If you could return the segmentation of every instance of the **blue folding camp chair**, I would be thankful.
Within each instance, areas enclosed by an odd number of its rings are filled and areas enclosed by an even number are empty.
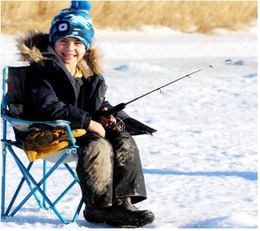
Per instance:
[[[68,224],[69,223],[57,208],[57,204],[62,202],[63,197],[67,194],[74,185],[78,185],[79,180],[74,170],[70,167],[68,163],[77,161],[78,156],[77,149],[72,134],[69,121],[55,121],[51,122],[39,121],[27,121],[19,119],[19,115],[23,110],[23,91],[24,89],[23,84],[29,67],[10,67],[8,66],[4,68],[3,77],[3,94],[1,107],[2,127],[3,134],[2,139],[2,167],[1,212],[1,218],[9,216],[14,216],[24,205],[28,200],[34,197],[40,208],[45,209],[51,209],[64,224]],[[71,145],[55,153],[43,158],[43,177],[37,181],[31,170],[36,162],[42,161],[41,159],[32,162],[28,162],[27,168],[21,159],[21,158],[15,151],[23,148],[17,138],[8,139],[7,137],[11,130],[13,138],[14,136],[14,131],[24,134],[28,133],[33,124],[43,124],[55,127],[65,127],[70,138]],[[55,171],[64,171],[69,172],[72,177],[72,181],[60,194],[53,202],[52,202],[47,194],[47,184],[46,182]],[[10,182],[6,182],[9,170],[7,164],[7,159],[9,153],[12,156],[21,173],[21,178],[19,183],[14,188],[14,193],[12,197],[8,198],[9,202],[8,206],[4,206],[7,201],[6,188],[6,183],[12,183]],[[79,194],[79,203],[73,212],[74,214],[70,222],[76,222],[83,203],[81,196]],[[29,187],[29,193],[19,202],[17,202],[18,196],[26,182]],[[65,182],[60,179],[60,183],[64,186]],[[49,168],[46,163],[53,162]],[[49,189],[57,191],[58,184],[55,189]]]

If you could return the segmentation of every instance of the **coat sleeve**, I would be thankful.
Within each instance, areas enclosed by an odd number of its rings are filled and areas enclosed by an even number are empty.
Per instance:
[[[78,108],[72,104],[65,103],[58,98],[51,84],[48,79],[44,77],[42,73],[34,69],[29,71],[25,81],[25,103],[24,107],[25,115],[28,119],[35,120],[49,121],[58,120],[67,120],[71,122],[71,127],[88,127],[91,117],[87,112],[83,110]]]

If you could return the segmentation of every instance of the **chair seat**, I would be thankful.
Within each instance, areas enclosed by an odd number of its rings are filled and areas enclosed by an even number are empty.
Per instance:
[[[76,162],[78,159],[77,155],[77,151],[76,148],[70,148],[68,151],[68,148],[61,150],[50,155],[44,157],[41,159],[45,160],[49,162],[56,163],[65,153],[69,151],[70,152],[70,155],[69,155],[65,158],[66,159],[61,162],[63,163],[67,163]]]

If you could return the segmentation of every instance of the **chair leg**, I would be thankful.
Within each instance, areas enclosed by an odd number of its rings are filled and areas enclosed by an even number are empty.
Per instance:
[[[6,140],[7,128],[7,122],[4,120],[3,119],[2,126],[2,139],[2,168],[1,185],[1,220],[4,216],[5,212],[5,189],[6,171],[6,153],[7,155],[6,147],[6,143],[4,141]]]
[[[79,183],[79,179],[77,175],[66,162],[64,165],[70,173],[75,180]]]
[[[5,188],[6,172],[6,144],[2,143],[2,168],[1,185],[1,220],[5,215]]]
[[[63,197],[63,196],[67,195],[65,194],[78,182],[75,180],[60,194],[60,195],[53,203],[55,206]]]
[[[68,224],[68,223],[57,209],[56,205],[63,196],[77,183],[79,183],[78,175],[73,171],[67,163],[64,164],[67,169],[70,173],[73,176],[74,180],[57,199],[53,202],[50,201],[46,193],[47,187],[45,183],[47,179],[52,173],[62,162],[69,154],[65,154],[47,173],[47,164],[45,159],[43,165],[43,178],[37,183],[34,179],[29,172],[34,162],[29,163],[29,164],[26,168],[17,156],[10,145],[3,143],[2,154],[2,184],[1,207],[1,217],[8,216],[9,213],[25,181],[26,181],[31,190],[30,192],[11,213],[10,216],[14,216],[19,210],[29,199],[33,194],[40,207],[46,209],[51,208],[58,217],[64,224]],[[7,150],[11,153],[15,160],[19,168],[23,175],[23,176],[6,211],[5,210],[5,190],[6,158],[6,154]],[[77,220],[83,204],[83,199],[81,199],[73,218],[71,222],[76,222]],[[42,202],[38,197],[36,193],[37,191],[41,194],[43,198]],[[41,189],[41,185],[43,185],[43,189]]]
[[[43,160],[43,177],[45,177],[47,172],[47,161],[45,160]],[[47,185],[45,180],[43,183],[43,190],[46,195],[47,189]],[[46,201],[44,197],[43,198],[43,206],[47,211],[48,208],[46,204]]]
[[[73,218],[72,221],[72,223],[76,222],[78,219],[79,214],[83,205],[83,198],[81,198],[80,202],[77,208]],[[77,175],[71,168],[67,163],[64,164],[65,166],[73,177],[78,184],[79,184],[79,179]]]
[[[2,172],[1,199],[1,217],[9,216],[8,215],[23,185],[24,181],[26,181],[30,189],[34,188],[33,187],[30,181],[24,175],[19,183],[16,190],[6,210],[5,209],[5,192],[6,186],[5,188],[6,182],[6,162],[7,148],[10,152],[11,149],[13,153],[13,150],[8,143],[4,142],[2,142],[3,147],[2,148]],[[38,197],[37,194],[34,193],[34,196],[40,208],[44,208],[43,207]],[[30,171],[31,168],[33,163],[29,163],[29,164],[26,170],[29,171]]]
[[[72,223],[76,222],[78,219],[79,214],[81,210],[83,203],[83,198],[81,198],[80,202],[77,208],[73,218],[72,221]]]
[[[20,160],[14,152],[12,154],[15,159],[15,160],[20,167],[20,171],[21,170],[23,175],[29,178],[30,180],[35,186],[30,192],[22,201],[11,214],[11,216],[14,216],[17,211],[23,206],[34,193],[34,192],[38,191],[43,197],[46,201],[47,203],[50,207],[64,224],[68,224],[68,223],[63,217],[52,202],[51,202],[47,196],[40,187],[43,183],[52,173],[62,162],[67,156],[69,154],[64,154],[64,155],[48,172],[38,183],[36,182],[29,172],[26,171],[26,169]]]
[[[8,216],[9,212],[10,212],[13,205],[22,187],[24,182],[26,181],[28,185],[31,190],[33,189],[33,185],[31,183],[27,178],[23,176],[13,196],[7,209],[5,213],[5,216]],[[44,208],[43,205],[40,200],[36,193],[34,193],[34,196],[40,208]],[[33,164],[33,162],[30,162],[26,170],[29,172]]]

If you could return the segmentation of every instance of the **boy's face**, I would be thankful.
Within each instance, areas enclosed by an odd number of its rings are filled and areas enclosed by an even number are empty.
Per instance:
[[[66,66],[75,66],[76,68],[77,63],[82,59],[86,51],[86,48],[84,44],[80,41],[78,39],[72,38],[68,37],[70,38],[63,38],[56,41],[54,45],[54,49],[58,56],[62,59]]]

